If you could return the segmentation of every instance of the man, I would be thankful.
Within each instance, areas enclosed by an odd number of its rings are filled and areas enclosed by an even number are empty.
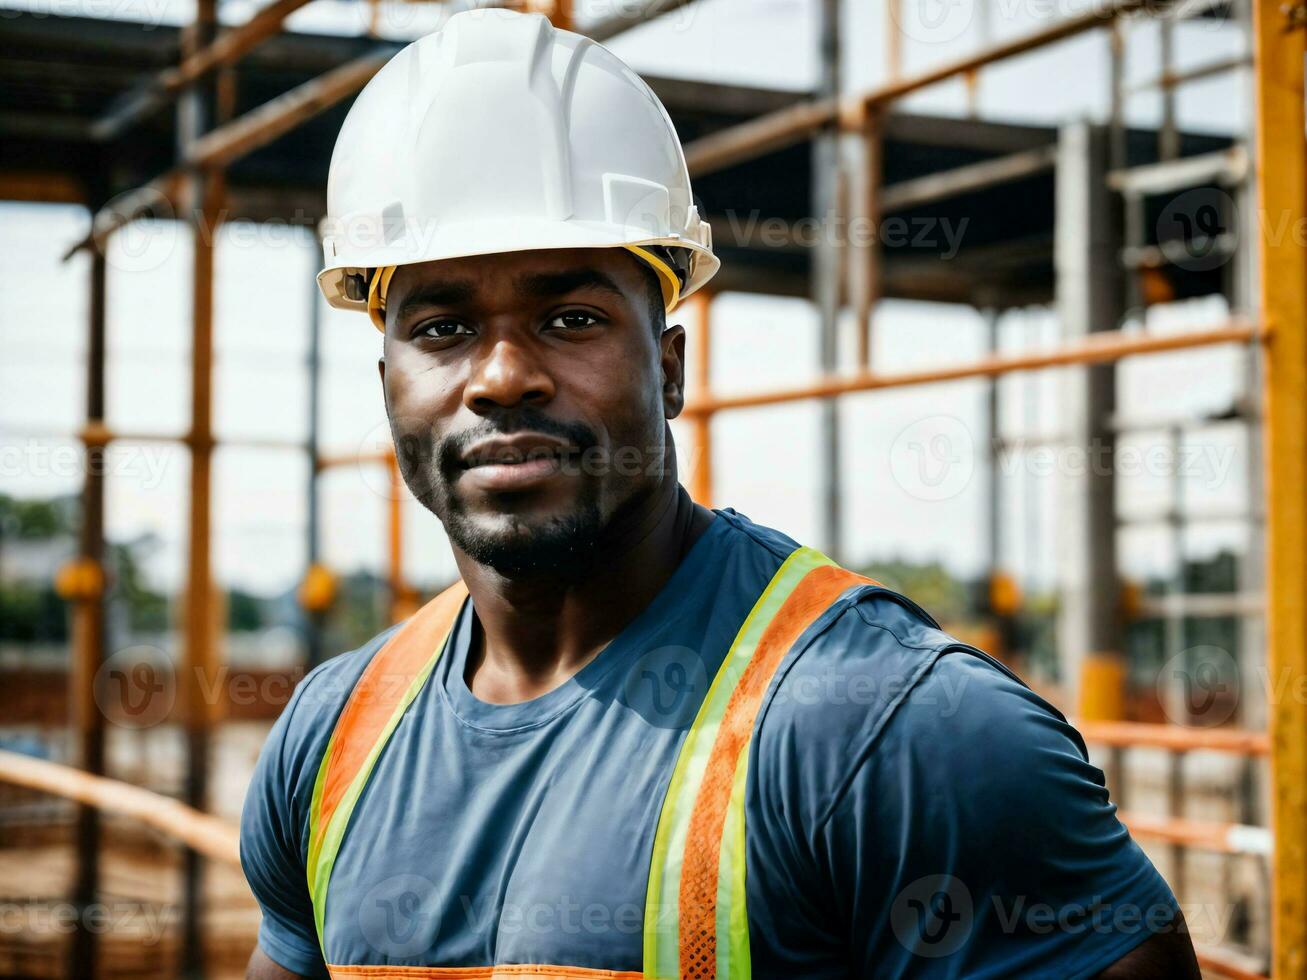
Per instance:
[[[1075,730],[996,661],[948,636],[916,605],[731,510],[707,511],[681,489],[668,422],[684,407],[685,336],[664,314],[717,270],[672,125],[651,91],[609,52],[534,15],[466,13],[399,54],[362,93],[343,128],[332,164],[323,290],[335,305],[367,310],[385,336],[379,373],[407,486],[444,524],[462,580],[407,621],[306,677],[265,745],[243,814],[242,864],[265,915],[249,977],[732,977],[1197,977],[1195,960],[1173,895],[1121,825]]]

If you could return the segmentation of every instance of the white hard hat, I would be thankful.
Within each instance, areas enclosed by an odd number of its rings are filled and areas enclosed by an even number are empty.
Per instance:
[[[330,306],[370,311],[377,325],[383,325],[384,289],[395,266],[441,259],[524,250],[579,247],[626,247],[658,271],[668,309],[709,280],[721,265],[712,252],[710,228],[695,208],[683,152],[669,115],[650,88],[610,51],[582,35],[554,28],[545,16],[495,9],[471,10],[453,15],[440,30],[405,46],[364,88],[350,110],[336,142],[328,179],[328,214],[322,231],[325,265],[317,281]]]

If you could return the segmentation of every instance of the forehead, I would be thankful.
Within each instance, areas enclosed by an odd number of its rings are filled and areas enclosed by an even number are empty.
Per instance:
[[[403,303],[406,298],[429,295],[438,290],[448,301],[499,305],[532,302],[570,292],[581,291],[629,303],[633,309],[638,308],[645,290],[645,271],[636,256],[621,248],[582,248],[521,251],[455,258],[399,267],[394,274],[387,293],[387,307]]]

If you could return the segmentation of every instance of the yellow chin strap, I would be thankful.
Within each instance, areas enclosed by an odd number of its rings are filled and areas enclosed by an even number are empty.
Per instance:
[[[623,246],[652,268],[658,275],[666,311],[670,313],[679,303],[681,290],[680,281],[676,273],[667,263],[652,252],[639,246]],[[378,330],[385,333],[385,304],[387,290],[397,266],[386,266],[376,269],[370,279],[367,297],[367,311],[371,320]]]

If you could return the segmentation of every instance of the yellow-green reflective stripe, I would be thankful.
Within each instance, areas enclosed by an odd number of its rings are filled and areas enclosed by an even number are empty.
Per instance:
[[[746,743],[739,756],[732,783],[731,795],[722,831],[717,894],[717,980],[740,980],[750,977],[751,969],[746,895],[745,796],[751,743]]]
[[[321,840],[316,831],[321,821],[321,807],[329,760],[332,756],[337,734],[333,730],[328,742],[315,779],[309,818],[309,848],[306,860],[306,867],[310,894],[312,897],[317,864],[321,848]]]
[[[643,967],[647,980],[676,980],[679,973],[679,884],[690,817],[722,717],[736,686],[769,623],[799,583],[813,568],[834,563],[812,548],[799,548],[784,561],[749,613],[717,673],[681,747],[665,797],[655,837],[645,910]]]
[[[325,957],[325,909],[331,873],[353,811],[375,764],[398,723],[427,680],[447,643],[450,634],[446,633],[420,672],[413,678],[383,728],[360,769],[349,785],[332,815],[322,839],[320,851],[308,861],[310,893],[314,911],[315,927]],[[311,843],[316,831],[317,806],[329,753],[324,756],[315,787],[315,807],[311,809],[310,838]]]

